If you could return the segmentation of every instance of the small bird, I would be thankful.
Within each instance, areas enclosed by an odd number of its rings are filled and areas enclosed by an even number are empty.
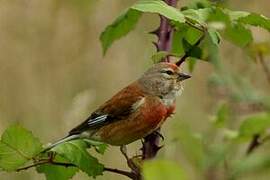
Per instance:
[[[117,146],[122,146],[143,138],[158,129],[163,123],[175,110],[175,101],[177,96],[180,95],[183,89],[182,81],[191,77],[191,76],[181,72],[180,68],[176,65],[172,63],[163,62],[154,65],[149,69],[138,79],[120,91],[93,112],[86,120],[76,127],[72,129],[66,137],[51,145],[43,151],[46,151],[64,142],[76,139],[89,139]]]

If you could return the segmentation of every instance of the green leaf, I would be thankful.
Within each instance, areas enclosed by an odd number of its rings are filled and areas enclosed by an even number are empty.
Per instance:
[[[230,111],[229,107],[226,103],[222,103],[219,107],[216,114],[216,118],[215,118],[214,122],[217,127],[224,127],[224,126],[228,120],[230,116]]]
[[[198,22],[196,23],[202,24],[206,23],[206,22],[208,19],[211,13],[213,13],[213,9],[211,8],[202,8],[204,9],[200,9],[194,10],[196,9],[190,9],[182,11],[182,12],[185,16],[185,17],[193,22]]]
[[[262,15],[254,13],[250,13],[250,14],[244,17],[240,18],[239,17],[239,21],[245,24],[247,24],[260,27],[265,29],[269,31],[270,31],[270,19]]]
[[[191,48],[190,51],[187,52],[187,54],[189,57],[193,57],[199,59],[201,59],[203,54],[203,52],[201,48],[197,46],[195,46]]]
[[[164,160],[155,160],[153,161],[148,161],[143,164],[143,176],[145,180],[183,180],[187,179],[183,169],[177,164],[173,162]]]
[[[1,138],[0,145],[0,167],[5,170],[9,171],[14,170],[26,163],[26,162],[30,160],[42,150],[42,145],[38,139],[32,135],[32,133],[24,128],[17,124],[10,126],[3,134]]]
[[[216,167],[219,165],[224,163],[226,156],[228,152],[229,148],[228,144],[222,143],[217,144],[212,142],[207,142],[208,145],[206,151],[203,162],[204,164],[204,168],[207,169],[211,168]]]
[[[164,1],[158,0],[141,0],[134,4],[131,8],[142,12],[155,13],[162,15],[169,19],[180,23],[184,23],[185,21],[184,15],[177,9],[171,6],[167,5]]]
[[[164,16],[169,19],[178,23],[184,23],[185,21],[184,15],[178,10],[175,8],[168,5],[164,2],[160,0],[141,0],[136,3],[132,6],[115,20],[111,25],[107,26],[105,30],[101,33],[100,40],[102,44],[103,52],[104,56],[105,55],[108,49],[115,40],[119,39],[129,33],[136,25],[141,15],[141,12],[156,13]]]
[[[75,141],[70,141],[62,144],[53,148],[52,151],[54,151],[75,165],[90,176],[96,177],[98,175],[102,175],[103,170],[104,166],[98,162],[96,158],[92,156],[88,153],[86,148],[88,147],[87,143],[82,140],[73,140]]]
[[[102,44],[103,52],[104,56],[105,55],[108,49],[115,40],[119,39],[129,33],[136,25],[141,15],[141,12],[131,9],[130,9],[126,11],[115,20],[111,25],[107,26],[105,30],[101,33],[100,40]]]
[[[194,72],[193,71],[197,62],[197,59],[195,58],[189,57],[187,63],[188,61],[188,68],[190,72]]]
[[[232,11],[227,9],[223,9],[224,13],[228,14],[229,18],[230,16],[231,21],[237,21],[241,18],[248,16],[250,13],[245,11]]]
[[[169,55],[169,52],[165,51],[158,51],[160,52],[156,52],[153,56],[152,54],[151,60],[152,59],[154,63],[159,63],[160,62]]]
[[[102,144],[94,146],[96,151],[101,154],[103,155],[107,149],[108,147],[108,145],[106,144]]]
[[[204,52],[205,52],[204,56],[205,56],[204,58],[210,62],[218,69],[222,68],[221,67],[221,64],[219,52],[219,46],[216,45],[213,40],[210,36],[208,32],[204,41]]]
[[[230,174],[231,179],[235,179],[240,176],[243,176],[246,177],[251,174],[248,173],[261,172],[264,170],[268,170],[269,172],[270,164],[270,157],[267,153],[265,154],[259,154],[253,153],[248,156],[245,156],[245,158],[242,158],[233,163],[232,170],[232,171]],[[243,179],[245,178],[240,178]]]
[[[188,42],[192,45],[193,45],[200,39],[203,34],[204,33],[199,30],[192,27],[190,27],[186,30],[185,34],[185,38],[187,41]]]
[[[188,1],[187,7],[185,8],[194,9],[200,9],[208,7],[211,7],[211,2],[210,2],[207,0],[191,0],[193,1]]]
[[[172,42],[172,46],[171,51],[172,53],[178,55],[176,56],[181,56],[185,54],[185,50],[182,41],[183,43],[184,36],[185,38],[185,33],[189,27],[186,25],[181,25],[173,34]]]
[[[270,114],[266,113],[258,113],[256,114],[251,115],[247,117],[246,117],[240,127],[239,132],[239,137],[247,137],[247,138],[251,137],[256,134],[260,134],[265,132],[266,129],[270,127]]]
[[[200,168],[202,167],[202,163],[204,155],[203,145],[202,140],[197,134],[195,135],[191,130],[187,124],[181,123],[177,123],[177,124],[173,126],[175,134],[175,138],[177,139],[181,146],[181,150],[183,151],[185,157],[186,156],[189,160],[189,161],[197,167]],[[181,129],[181,131],[178,130]]]
[[[68,167],[56,165],[48,164],[43,164],[45,165],[41,165],[36,168],[38,173],[44,173],[46,177],[46,180],[68,180],[72,178],[78,171],[78,168],[74,167]],[[67,162],[65,159],[59,156],[55,156],[57,157],[54,159],[56,162]]]
[[[208,28],[208,31],[207,31],[211,41],[213,41],[211,42],[217,46],[219,45],[221,37],[220,35],[216,30],[212,28]]]
[[[257,26],[265,29],[269,31],[270,31],[270,20],[269,18],[264,16],[260,14],[253,13],[242,11],[233,11],[226,9],[222,10],[227,14],[228,14],[232,22],[233,21],[237,21],[241,23],[250,25],[255,26]]]
[[[240,23],[236,23],[226,28],[225,35],[225,37],[235,44],[241,47],[244,47],[248,45],[253,40],[251,31],[241,24]]]

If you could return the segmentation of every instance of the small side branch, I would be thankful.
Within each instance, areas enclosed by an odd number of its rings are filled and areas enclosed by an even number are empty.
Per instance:
[[[179,66],[184,62],[185,62],[185,61],[189,56],[194,47],[199,46],[197,45],[201,45],[200,44],[203,40],[205,36],[205,33],[203,33],[203,34],[197,41],[189,51],[185,53],[185,55],[181,58],[180,59],[180,60],[175,63],[178,67]]]
[[[104,171],[106,171],[122,175],[126,176],[132,179],[136,179],[137,175],[131,172],[121,170],[112,168],[104,167]]]
[[[250,143],[246,152],[247,156],[248,155],[254,151],[257,147],[261,145],[261,143],[259,139],[260,137],[261,136],[257,134],[255,135],[254,135]]]
[[[25,170],[42,165],[47,164],[55,165],[59,166],[70,167],[75,167],[77,166],[71,163],[59,162],[53,161],[50,159],[44,159],[42,160],[41,160],[30,165],[20,168],[19,168],[15,171],[19,172]],[[135,174],[131,172],[126,171],[113,168],[105,167],[104,166],[104,171],[110,172],[126,176],[132,179],[134,179],[136,178],[136,174]]]

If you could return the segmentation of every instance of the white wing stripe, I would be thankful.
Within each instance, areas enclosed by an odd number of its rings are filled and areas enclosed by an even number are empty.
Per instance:
[[[109,116],[107,115],[102,115],[100,116],[99,116],[93,119],[91,119],[88,121],[88,125],[91,125],[102,122],[105,120],[107,120],[105,119]]]

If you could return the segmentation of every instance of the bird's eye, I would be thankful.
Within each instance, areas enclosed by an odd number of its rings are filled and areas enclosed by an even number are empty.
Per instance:
[[[166,70],[165,73],[169,75],[172,75],[173,73],[174,72],[170,70]]]

